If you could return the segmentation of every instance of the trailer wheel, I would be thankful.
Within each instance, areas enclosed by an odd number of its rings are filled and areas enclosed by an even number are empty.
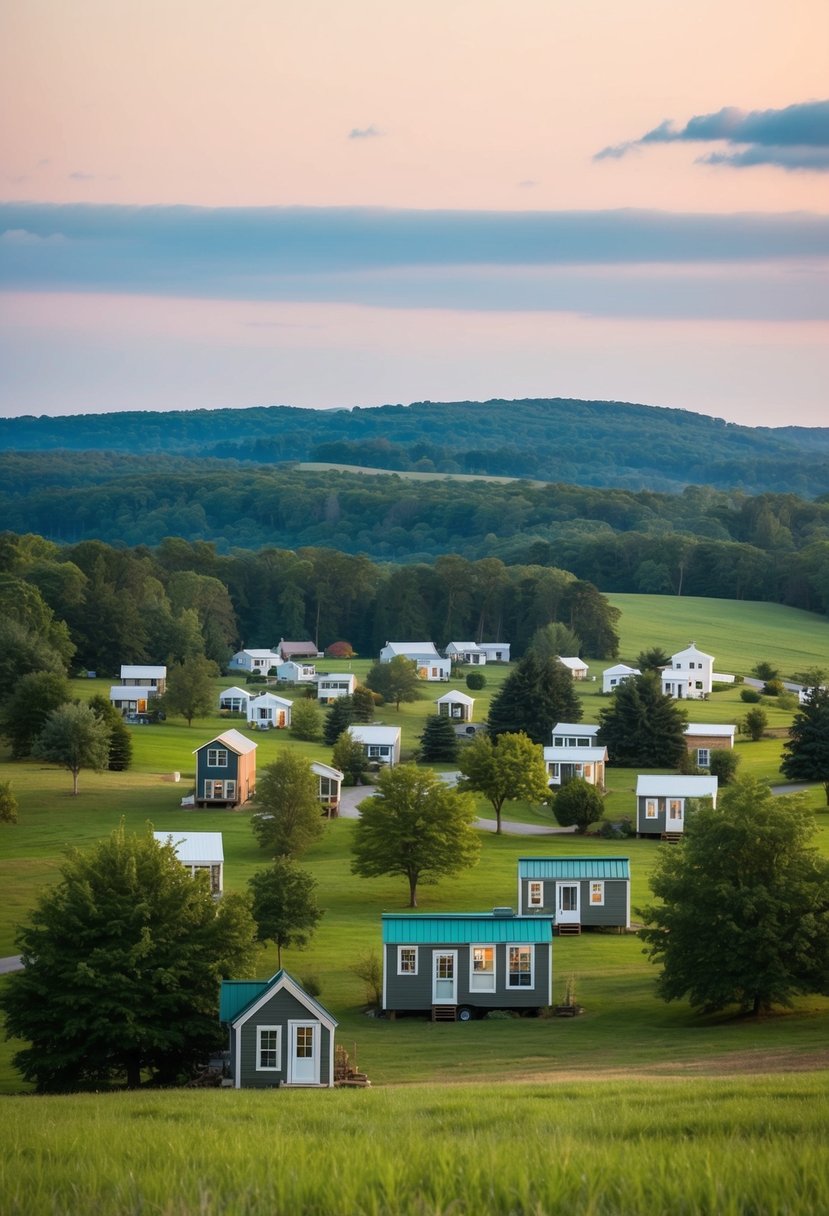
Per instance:
[[[474,1019],[474,1011],[469,1007],[463,1006],[458,1009],[457,1014],[457,1020],[460,1022],[469,1022]]]

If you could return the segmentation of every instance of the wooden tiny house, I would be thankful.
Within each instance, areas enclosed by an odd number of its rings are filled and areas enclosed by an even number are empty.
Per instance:
[[[195,805],[199,807],[211,805],[238,806],[252,798],[255,791],[257,744],[235,729],[231,729],[195,749],[196,775]]]

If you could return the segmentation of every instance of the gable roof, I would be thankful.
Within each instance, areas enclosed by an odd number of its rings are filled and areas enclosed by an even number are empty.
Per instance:
[[[219,1020],[233,1025],[245,1021],[256,1011],[258,1007],[278,991],[286,989],[312,1013],[332,1031],[339,1024],[328,1010],[306,992],[302,985],[284,969],[280,970],[268,981],[244,980],[222,980]]]
[[[629,857],[560,857],[552,858],[536,857],[534,858],[519,858],[518,865],[519,879],[630,879]]]
[[[253,695],[247,690],[239,686],[231,686],[221,690],[219,697],[220,700],[230,697],[237,697],[241,696],[249,698]]]
[[[394,726],[377,726],[362,724],[351,724],[347,729],[353,739],[363,744],[384,745],[395,744],[401,735],[401,728]]]
[[[257,705],[264,703],[269,705],[273,704],[290,707],[294,704],[291,700],[278,696],[271,692],[263,692],[256,696],[252,697],[248,708],[251,710]]]
[[[619,663],[604,670],[603,675],[619,675],[624,674],[633,675],[637,675],[641,674],[640,669],[629,666],[623,663]]]
[[[258,744],[254,741],[250,740],[235,728],[231,728],[225,732],[202,744],[197,748],[193,750],[193,754],[213,745],[220,744],[241,755],[249,753],[257,748]]]
[[[325,777],[342,782],[344,778],[344,773],[334,767],[325,764],[321,762],[312,762],[310,768],[315,775]]]
[[[570,657],[558,656],[558,662],[571,670],[588,670],[588,664],[579,658],[577,657]]]
[[[451,944],[520,942],[524,943],[551,942],[553,918],[541,916],[523,917],[512,915],[497,915],[490,913],[444,914],[382,914],[382,932],[384,944],[410,944],[420,943]]]
[[[388,641],[383,649],[390,650],[396,656],[440,658],[437,649],[432,641],[412,642],[394,642]]]
[[[687,797],[691,798],[716,797],[718,789],[718,781],[717,777],[701,776],[659,775],[638,775],[635,796]]]
[[[698,649],[695,643],[691,642],[685,649],[674,653],[671,657],[672,661],[682,658],[686,656],[697,658],[703,658],[714,662],[714,656],[706,653]]]
[[[474,699],[466,694],[458,690],[451,690],[435,700],[435,704],[452,703],[470,705],[474,704]]]
[[[318,652],[318,648],[314,642],[308,640],[291,642],[280,639],[277,649],[285,660],[297,657],[310,656],[316,657]]]
[[[200,832],[154,831],[153,836],[160,844],[172,843],[178,860],[185,864],[203,864],[224,862],[222,832]]]

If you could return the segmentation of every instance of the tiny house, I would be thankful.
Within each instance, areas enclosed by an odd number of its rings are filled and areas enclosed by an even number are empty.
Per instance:
[[[614,927],[621,931],[630,928],[630,870],[628,857],[544,857],[520,858],[518,864],[518,904],[520,916],[552,916],[557,932],[580,932],[582,928]]]
[[[435,700],[438,715],[448,717],[458,723],[470,722],[472,718],[475,699],[458,690],[452,690]]]
[[[278,696],[272,693],[266,692],[250,700],[247,707],[247,713],[248,725],[261,730],[274,728],[281,729],[290,727],[291,721],[292,701]]]
[[[161,844],[172,844],[177,858],[193,878],[198,873],[206,873],[209,880],[212,894],[217,897],[223,893],[223,847],[222,832],[183,832],[173,831],[165,832],[153,831],[153,837]]]
[[[400,1012],[431,1012],[433,1020],[468,1020],[494,1009],[535,1010],[552,1004],[552,920],[550,916],[517,917],[510,908],[498,908],[489,913],[382,914],[383,960],[383,1009],[391,1015]]]
[[[640,670],[629,666],[623,663],[620,663],[604,669],[602,677],[602,690],[604,694],[611,693],[625,681],[641,674]]]
[[[238,806],[252,798],[255,790],[257,744],[235,729],[230,729],[194,750],[196,758],[196,776],[195,805],[199,807],[210,805]]]
[[[283,1086],[321,1088],[332,1087],[334,1083],[334,1037],[337,1023],[328,1010],[306,992],[298,981],[281,968],[270,980],[222,980],[220,999],[220,1021],[229,1029],[230,1073],[234,1088],[275,1088]]]
[[[670,775],[640,775],[637,779],[636,793],[637,807],[636,831],[638,836],[675,837],[685,832],[686,803],[694,799],[708,799],[716,807],[718,784],[717,777]]]
[[[368,760],[377,764],[385,764],[392,766],[400,762],[401,748],[401,727],[364,724],[351,724],[347,729],[352,738],[361,744]]]
[[[339,813],[339,808],[342,782],[344,778],[344,773],[337,769],[324,763],[315,761],[311,763],[311,769],[317,780],[317,797],[322,808],[328,817],[336,817]]]
[[[686,746],[697,767],[705,769],[710,767],[712,751],[733,749],[736,729],[734,724],[689,723],[684,733]]]
[[[320,703],[329,705],[341,697],[353,695],[356,684],[356,676],[352,673],[320,673],[316,675],[317,693],[317,699]]]

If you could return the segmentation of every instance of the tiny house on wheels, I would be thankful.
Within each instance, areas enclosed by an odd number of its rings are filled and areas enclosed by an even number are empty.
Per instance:
[[[330,1087],[334,1085],[334,1036],[337,1024],[331,1013],[306,992],[300,983],[282,969],[269,980],[222,980],[220,1000],[220,1021],[228,1027],[230,1043],[230,1072],[234,1088]]]
[[[519,911],[521,915],[553,917],[557,934],[580,933],[582,928],[616,927],[620,932],[630,927],[630,870],[628,857],[563,857],[542,857],[520,858],[518,864],[518,885]]]
[[[517,917],[511,908],[496,908],[490,913],[440,914],[382,914],[383,956],[383,1009],[392,1017],[399,1012],[431,1012],[432,1020],[468,1021],[496,1009],[533,1011],[552,1004],[552,917]]]

